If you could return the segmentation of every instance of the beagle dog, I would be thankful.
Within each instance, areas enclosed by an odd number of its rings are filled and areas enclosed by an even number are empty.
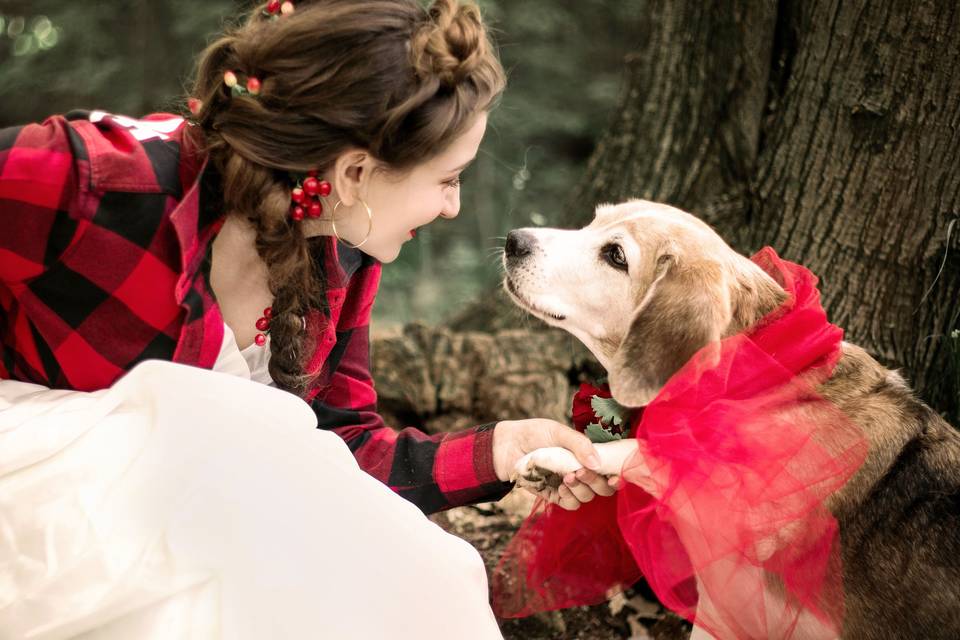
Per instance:
[[[552,326],[562,328],[581,340],[607,371],[611,392],[620,405],[642,407],[651,401],[668,379],[705,345],[748,330],[786,299],[786,293],[764,270],[732,249],[704,221],[673,207],[640,199],[599,207],[592,222],[580,230],[529,228],[510,232],[504,250],[504,288],[517,305]],[[960,639],[960,433],[916,397],[898,373],[887,369],[858,347],[845,341],[834,374],[816,390],[861,428],[869,447],[865,464],[826,503],[840,527],[845,613],[841,637],[848,639]],[[565,449],[547,448],[532,452],[518,462],[514,474],[518,484],[539,487],[581,467]],[[625,463],[644,443],[626,439],[597,445],[604,475],[618,475]],[[824,637],[817,619],[801,619],[792,638]],[[710,637],[704,630],[695,628],[693,637]],[[702,594],[698,607],[709,607]]]

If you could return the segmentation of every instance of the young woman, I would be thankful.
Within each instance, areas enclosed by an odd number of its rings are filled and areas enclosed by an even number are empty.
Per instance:
[[[383,262],[391,262],[421,226],[459,212],[459,175],[476,155],[490,109],[504,86],[504,75],[475,6],[439,0],[427,11],[414,0],[269,1],[207,48],[200,58],[187,118],[157,113],[138,120],[100,112],[75,112],[0,132],[0,495],[5,523],[0,629],[60,637],[96,631],[99,637],[184,637],[218,632],[227,637],[497,637],[497,627],[487,606],[486,576],[476,551],[432,525],[411,503],[426,512],[503,496],[512,465],[526,452],[542,446],[564,446],[594,468],[593,446],[580,434],[548,419],[511,420],[437,436],[386,427],[378,415],[368,364],[368,324]],[[586,469],[546,497],[569,509],[613,489]]]

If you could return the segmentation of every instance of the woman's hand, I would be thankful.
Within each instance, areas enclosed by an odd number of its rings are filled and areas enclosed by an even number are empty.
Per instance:
[[[494,471],[502,481],[509,480],[514,467],[523,456],[538,448],[560,446],[572,452],[585,468],[565,475],[562,484],[556,488],[548,487],[535,494],[568,510],[575,510],[583,503],[591,501],[596,495],[609,496],[615,492],[619,478],[615,476],[607,478],[593,472],[600,467],[600,459],[593,445],[585,435],[561,423],[547,419],[528,419],[499,422],[494,429],[493,444]]]

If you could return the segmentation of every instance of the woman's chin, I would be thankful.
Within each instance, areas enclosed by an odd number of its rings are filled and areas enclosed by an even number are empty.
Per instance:
[[[360,250],[384,264],[388,264],[396,260],[402,248],[402,244],[386,247],[380,246],[375,246],[367,247],[365,244]]]

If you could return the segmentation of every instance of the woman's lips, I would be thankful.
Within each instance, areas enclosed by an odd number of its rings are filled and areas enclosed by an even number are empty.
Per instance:
[[[410,231],[410,236],[413,238],[415,238],[417,234],[417,230],[415,229],[411,230]]]

